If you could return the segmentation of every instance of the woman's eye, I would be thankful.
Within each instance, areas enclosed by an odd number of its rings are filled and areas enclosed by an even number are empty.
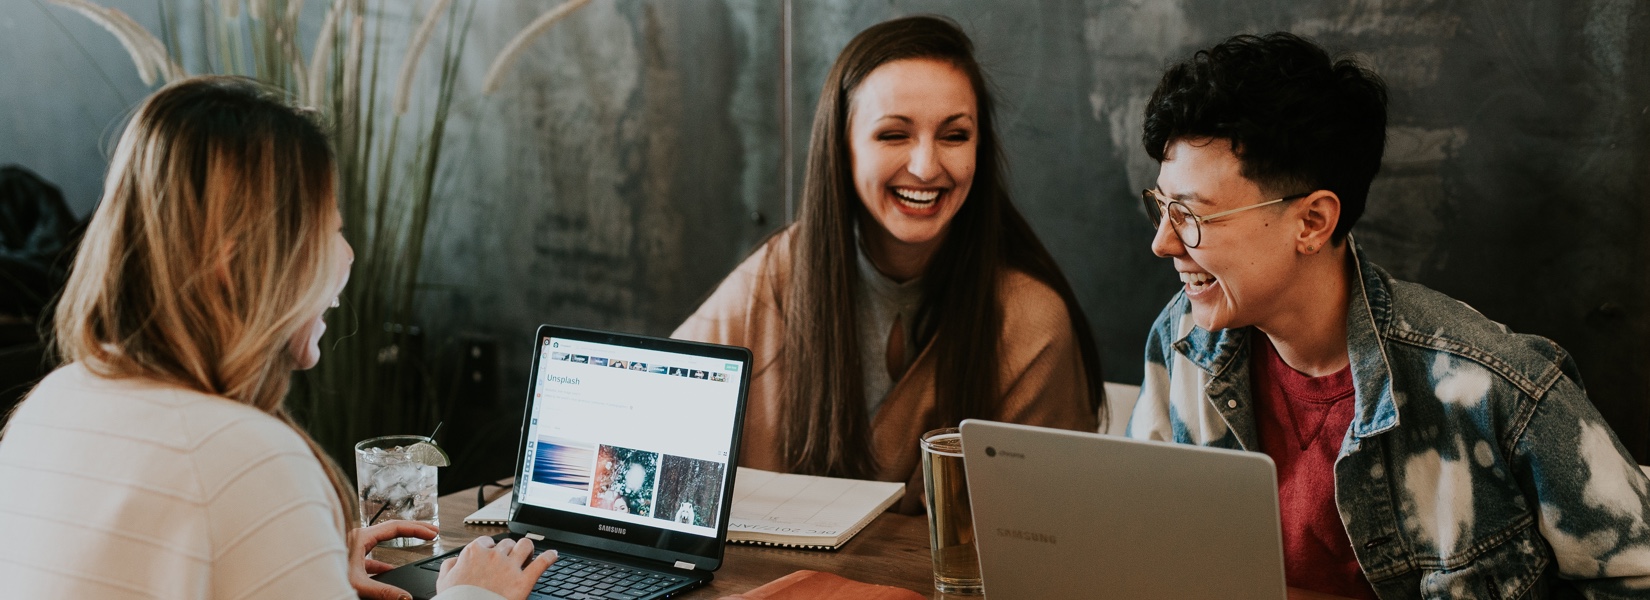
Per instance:
[[[909,137],[908,133],[897,131],[890,131],[877,134],[876,139],[883,141],[895,141],[908,139]]]
[[[972,132],[966,131],[956,131],[945,134],[943,137],[946,141],[957,142],[966,142],[972,139]]]

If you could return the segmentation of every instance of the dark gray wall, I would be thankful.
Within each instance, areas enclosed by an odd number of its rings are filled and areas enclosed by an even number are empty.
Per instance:
[[[478,342],[496,344],[498,363],[479,365],[488,375],[496,374],[498,400],[464,396],[490,416],[470,427],[500,432],[497,438],[476,440],[477,451],[511,457],[529,373],[532,330],[547,323],[667,335],[752,246],[783,221],[779,128],[778,4],[765,0],[677,1],[594,1],[548,34],[522,57],[512,79],[491,98],[472,96],[455,108],[457,148],[447,190],[452,198],[433,246],[424,306],[437,355],[451,356]],[[478,12],[476,28],[505,38],[553,2],[534,2]],[[505,40],[479,41],[468,89],[479,89],[481,74]]]
[[[1164,65],[1232,34],[1286,29],[1314,37],[1335,51],[1353,51],[1385,76],[1393,94],[1387,163],[1356,235],[1372,257],[1396,275],[1442,290],[1519,331],[1551,336],[1575,355],[1593,398],[1641,463],[1650,460],[1649,293],[1641,273],[1647,254],[1645,200],[1650,187],[1650,4],[1635,0],[1541,1],[1512,4],[1415,0],[1349,3],[1190,0],[789,2],[769,0],[596,0],[533,46],[505,87],[492,97],[479,96],[481,72],[510,35],[554,0],[481,4],[452,125],[451,148],[423,305],[434,351],[449,352],[458,339],[499,343],[498,378],[495,407],[515,404],[525,389],[528,332],[541,321],[667,334],[756,241],[787,218],[786,177],[797,188],[820,81],[838,51],[861,28],[893,16],[921,12],[948,14],[972,34],[997,87],[1016,201],[1065,269],[1095,327],[1109,380],[1138,380],[1145,327],[1178,285],[1167,262],[1152,257],[1134,194],[1155,179],[1155,166],[1138,147],[1141,109]],[[13,3],[0,10],[0,161],[27,164],[63,186],[79,212],[91,209],[105,162],[99,147],[128,105],[144,93],[116,42],[75,15],[49,8],[87,51],[64,42],[66,34],[33,3]],[[159,17],[150,1],[113,2],[148,25]],[[515,417],[498,408],[505,428]]]

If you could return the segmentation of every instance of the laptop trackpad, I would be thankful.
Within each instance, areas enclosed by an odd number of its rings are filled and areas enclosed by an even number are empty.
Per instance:
[[[437,571],[426,569],[416,563],[407,565],[381,574],[374,578],[383,583],[401,588],[409,593],[417,600],[426,600],[436,595]]]

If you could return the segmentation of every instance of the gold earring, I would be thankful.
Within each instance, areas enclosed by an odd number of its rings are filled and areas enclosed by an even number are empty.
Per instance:
[[[1306,249],[1309,252],[1315,252],[1316,248],[1314,245],[1308,245]]]

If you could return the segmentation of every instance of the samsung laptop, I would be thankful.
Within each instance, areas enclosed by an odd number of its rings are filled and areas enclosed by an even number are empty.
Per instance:
[[[540,580],[531,598],[651,599],[669,597],[709,582],[723,558],[751,360],[747,349],[545,325],[537,331],[531,379],[521,434],[508,533],[496,537],[531,538],[536,550],[555,548],[561,557]],[[433,596],[440,562],[457,554],[456,550],[384,573],[378,579],[405,589],[421,600]]]
[[[991,598],[1124,598],[1134,600],[1285,600],[1286,589],[1274,465],[1265,454],[1127,439],[1121,437],[965,419],[960,427],[977,545],[985,591]]]

